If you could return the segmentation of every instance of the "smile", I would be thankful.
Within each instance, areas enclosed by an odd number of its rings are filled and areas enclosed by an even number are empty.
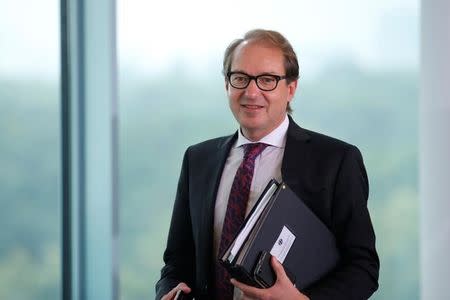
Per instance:
[[[248,109],[254,110],[263,108],[263,106],[257,105],[248,105],[242,104],[244,105],[240,105]]]

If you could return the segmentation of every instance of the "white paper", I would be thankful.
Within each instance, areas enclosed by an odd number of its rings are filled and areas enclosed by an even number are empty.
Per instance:
[[[273,246],[270,252],[271,255],[276,257],[280,263],[283,263],[296,238],[294,234],[285,226],[283,226],[282,230],[276,241]]]

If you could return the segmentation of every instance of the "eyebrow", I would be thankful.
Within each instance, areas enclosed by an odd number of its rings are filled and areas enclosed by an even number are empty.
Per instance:
[[[235,69],[237,70],[230,70],[230,72],[236,72],[245,74],[251,76],[256,76],[267,75],[271,75],[280,76],[279,73],[275,72],[265,72],[255,75],[250,74],[240,69]]]

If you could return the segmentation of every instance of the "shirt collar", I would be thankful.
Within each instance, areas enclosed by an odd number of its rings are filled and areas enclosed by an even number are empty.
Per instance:
[[[242,133],[240,129],[238,131],[238,138],[235,145],[236,148],[246,144],[255,143],[259,142],[260,143],[264,143],[276,147],[280,148],[284,148],[286,141],[286,135],[289,124],[289,119],[286,114],[285,118],[281,124],[271,132],[258,141],[254,142],[247,139]]]

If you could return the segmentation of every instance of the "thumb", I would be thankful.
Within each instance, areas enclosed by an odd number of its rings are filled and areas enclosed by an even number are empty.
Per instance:
[[[274,269],[276,275],[277,281],[280,280],[285,279],[287,276],[284,270],[284,268],[283,266],[278,260],[275,256],[272,256],[271,261],[272,268]]]

